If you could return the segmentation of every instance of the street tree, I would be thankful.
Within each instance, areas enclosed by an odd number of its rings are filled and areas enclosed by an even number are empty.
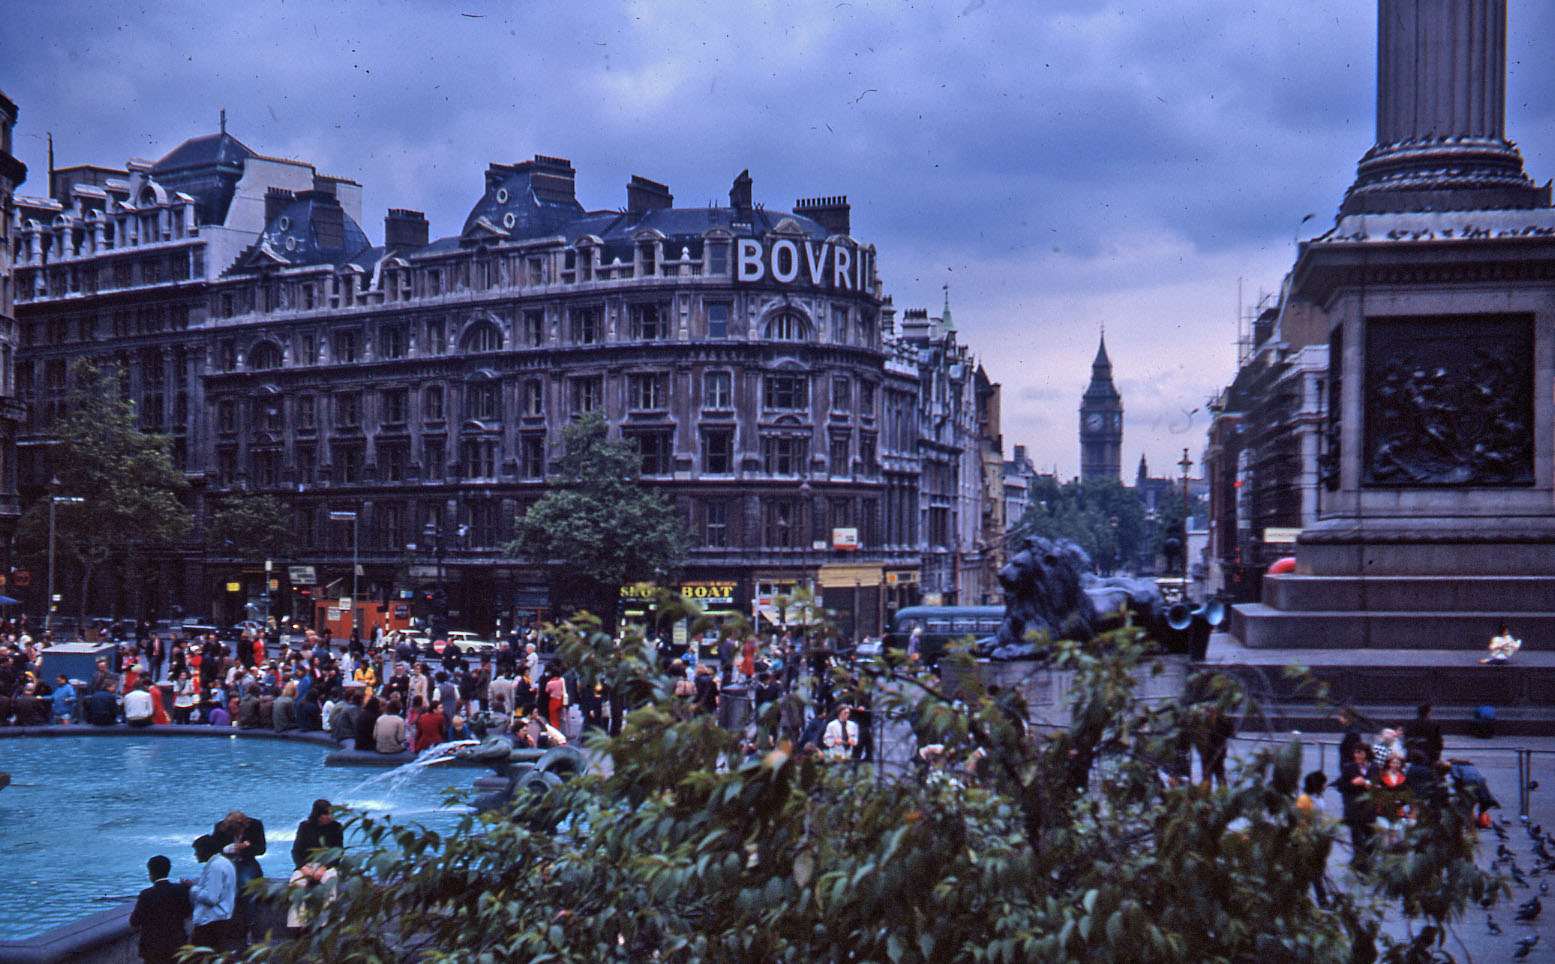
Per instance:
[[[1085,550],[1100,571],[1111,571],[1115,562],[1127,566],[1137,559],[1148,535],[1145,512],[1136,492],[1111,478],[1081,483],[1077,480],[1061,484],[1049,477],[1034,479],[1028,498],[1028,509],[1015,528],[1018,535],[1071,540]]]
[[[205,530],[207,548],[220,555],[230,555],[245,559],[273,558],[284,554],[292,539],[291,514],[288,505],[274,496],[244,493],[225,497],[215,503]]]
[[[613,624],[620,587],[639,582],[666,583],[679,572],[689,540],[679,514],[667,496],[644,485],[640,477],[641,457],[630,441],[609,439],[607,423],[596,414],[570,424],[563,430],[563,450],[558,472],[549,480],[546,494],[516,520],[517,538],[507,546],[508,554],[555,566],[552,584],[562,593],[562,602],[572,602]]]
[[[315,916],[301,938],[250,951],[254,961],[729,962],[889,961],[896,962],[1422,962],[1444,959],[1449,927],[1471,900],[1495,895],[1497,882],[1474,867],[1471,807],[1446,786],[1426,803],[1406,848],[1388,854],[1364,884],[1315,897],[1334,839],[1333,829],[1294,807],[1302,754],[1297,741],[1252,754],[1220,789],[1182,780],[1182,759],[1216,713],[1244,709],[1244,694],[1225,677],[1194,681],[1189,699],[1141,701],[1133,693],[1149,652],[1131,630],[1086,643],[1059,643],[1053,667],[1070,678],[1068,724],[1041,730],[1027,727],[1015,692],[984,690],[966,653],[946,656],[955,697],[914,665],[885,666],[870,679],[876,721],[910,721],[918,746],[935,749],[922,772],[878,773],[783,744],[759,754],[708,715],[689,712],[638,636],[618,645],[595,624],[560,629],[561,654],[586,686],[605,676],[624,687],[632,710],[619,736],[590,738],[602,764],[595,772],[439,835],[376,816],[356,821],[367,843],[345,853],[338,898],[293,889],[288,896]],[[1383,904],[1402,909],[1416,924],[1409,939],[1390,938],[1381,928]],[[783,709],[774,703],[758,725],[774,728]]]
[[[187,487],[183,475],[172,462],[168,437],[139,429],[133,403],[121,394],[117,370],[103,370],[88,361],[78,361],[72,368],[73,389],[49,431],[57,441],[47,449],[47,469],[58,485],[30,506],[18,523],[18,540],[24,551],[41,555],[47,551],[51,496],[80,501],[60,501],[55,508],[55,550],[58,557],[73,562],[80,581],[77,601],[84,619],[94,576],[113,558],[125,559],[127,572],[137,568],[131,563],[151,548],[165,546],[186,534],[192,517],[180,499]]]

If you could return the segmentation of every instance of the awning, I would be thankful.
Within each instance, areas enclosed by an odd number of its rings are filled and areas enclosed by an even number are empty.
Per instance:
[[[19,605],[22,603],[18,600],[7,596],[0,595],[0,606],[9,605]]]

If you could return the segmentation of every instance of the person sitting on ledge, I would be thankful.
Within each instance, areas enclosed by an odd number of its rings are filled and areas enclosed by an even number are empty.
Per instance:
[[[237,726],[241,729],[259,729],[261,725],[260,708],[260,687],[256,683],[249,684],[239,705]]]
[[[408,746],[407,729],[405,721],[401,715],[401,706],[398,695],[389,697],[386,710],[375,722],[373,732],[374,745],[379,754],[395,754],[404,752]]]
[[[16,726],[46,726],[50,720],[50,705],[36,695],[36,682],[27,682],[21,694],[16,698],[13,708]]]
[[[126,722],[131,726],[140,727],[152,725],[154,716],[154,708],[149,683],[144,679],[140,679],[132,690],[125,695],[123,702]]]
[[[84,712],[85,722],[97,726],[110,726],[118,723],[118,701],[108,683],[103,688],[97,689],[87,700]]]
[[[1509,627],[1506,623],[1501,623],[1495,636],[1490,640],[1488,656],[1479,661],[1483,664],[1498,664],[1508,662],[1512,656],[1517,653],[1521,645],[1521,640],[1512,636]]]

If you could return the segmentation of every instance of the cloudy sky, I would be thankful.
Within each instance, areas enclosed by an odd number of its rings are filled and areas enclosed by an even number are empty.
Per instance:
[[[844,2],[385,2],[105,3],[29,0],[8,5],[0,43],[0,87],[21,107],[17,152],[33,173],[23,193],[43,192],[46,130],[53,132],[59,166],[160,157],[187,137],[214,131],[225,107],[231,132],[260,153],[296,157],[364,184],[366,231],[378,242],[386,207],[424,209],[436,236],[456,233],[481,190],[484,167],[543,153],[571,158],[586,208],[620,208],[632,173],[668,183],[680,204],[725,203],[732,176],[749,167],[759,202],[787,210],[799,197],[848,194],[855,236],[877,246],[882,280],[898,307],[940,308],[947,283],[957,328],[1004,390],[1004,445],[1025,444],[1040,467],[1078,473],[1077,408],[1102,326],[1126,409],[1125,476],[1144,452],[1156,475],[1203,444],[1204,402],[1234,374],[1238,308],[1277,288],[1293,257],[1293,240],[1326,229],[1374,131],[1375,10],[1368,0],[1251,4],[1245,0]],[[1555,172],[1555,4],[1510,0],[1508,129],[1539,183]]]

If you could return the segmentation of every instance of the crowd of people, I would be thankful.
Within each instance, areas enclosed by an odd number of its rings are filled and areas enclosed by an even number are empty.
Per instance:
[[[1432,718],[1430,704],[1419,705],[1416,717],[1400,727],[1382,725],[1370,736],[1353,713],[1343,711],[1338,718],[1345,731],[1338,748],[1338,775],[1333,784],[1342,801],[1341,819],[1350,833],[1353,865],[1368,868],[1378,851],[1402,845],[1408,829],[1418,821],[1423,810],[1439,798],[1438,790],[1450,781],[1472,797],[1481,825],[1489,825],[1491,809],[1499,806],[1478,769],[1467,759],[1443,759],[1442,727]],[[1302,789],[1311,809],[1320,809],[1321,795],[1330,783],[1326,773],[1319,771],[1308,774]]]
[[[195,858],[202,866],[200,878],[170,881],[172,862],[166,855],[155,855],[146,862],[151,885],[139,894],[129,922],[138,934],[140,955],[147,964],[172,964],[180,948],[188,945],[236,951],[258,937],[255,895],[248,884],[264,876],[259,858],[266,854],[267,844],[263,821],[235,809],[192,843]],[[344,834],[329,800],[315,800],[307,818],[299,823],[291,851],[293,867],[289,881],[294,889],[323,888],[327,900],[336,882]],[[293,937],[307,925],[309,908],[303,903],[290,905],[285,926]]]
[[[567,742],[590,728],[617,733],[628,708],[605,679],[586,685],[551,653],[541,653],[547,641],[534,631],[503,639],[483,653],[424,643],[401,633],[335,640],[327,630],[288,638],[248,631],[227,642],[210,633],[187,638],[143,629],[136,638],[117,642],[113,655],[100,658],[90,679],[42,678],[42,646],[23,635],[0,640],[0,725],[213,726],[255,731],[324,733],[350,748],[387,755],[415,753],[448,741],[475,738],[495,720],[502,720],[517,744],[542,748]],[[723,725],[747,729],[751,745],[779,737],[831,759],[871,757],[872,729],[869,694],[851,677],[839,693],[830,668],[838,655],[783,632],[766,639],[712,636],[676,645],[669,637],[651,636],[649,645],[688,713],[718,713]],[[760,733],[754,722],[807,671],[811,676],[809,711],[785,705],[779,727]]]

